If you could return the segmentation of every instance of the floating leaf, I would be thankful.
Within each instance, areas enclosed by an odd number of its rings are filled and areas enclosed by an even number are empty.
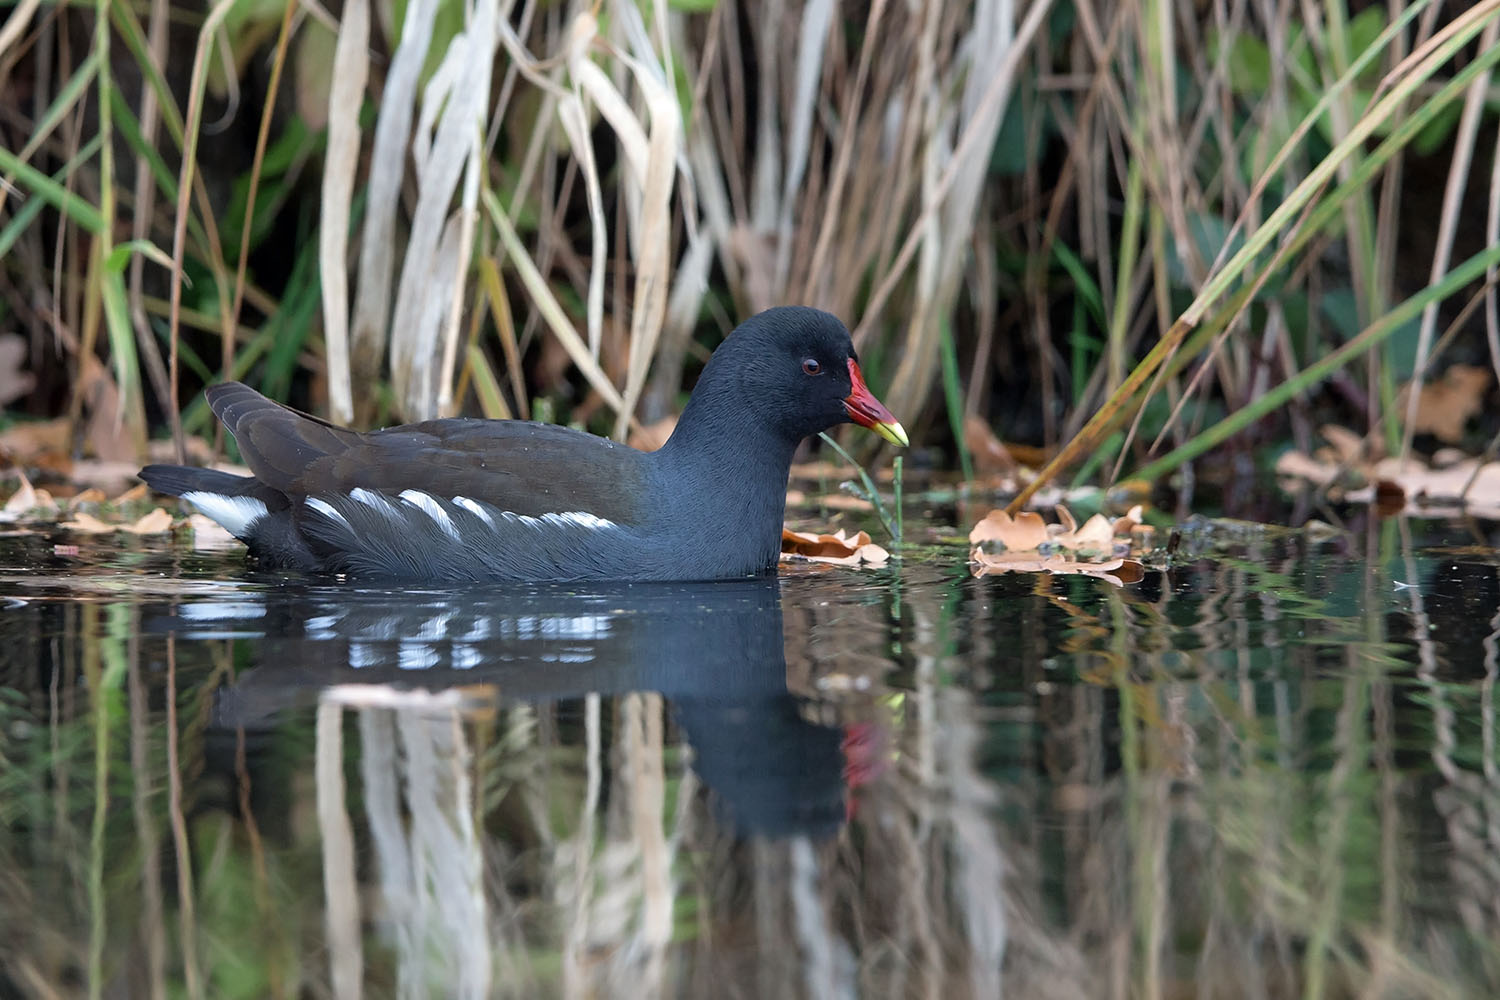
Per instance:
[[[0,520],[11,521],[16,520],[33,510],[37,507],[37,493],[30,481],[25,475],[20,474],[20,487],[9,499],[0,512]]]
[[[977,545],[989,541],[997,541],[1008,551],[1022,551],[1035,550],[1048,540],[1047,525],[1039,514],[1029,511],[1022,511],[1013,518],[1003,509],[994,509],[972,529],[969,535],[970,544]]]
[[[871,541],[869,534],[861,531],[849,537],[842,529],[833,534],[794,532],[784,528],[781,549],[783,561],[804,560],[848,566],[884,566],[889,559],[889,551]]]
[[[1102,579],[1116,586],[1138,582],[1144,577],[1144,567],[1139,561],[1132,559],[1116,558],[1101,562],[1069,559],[1059,554],[1043,557],[1035,553],[1007,552],[991,553],[976,547],[971,554],[972,570],[975,577],[1013,572],[1082,575]]]
[[[970,531],[970,558],[975,576],[1012,572],[1039,572],[1077,574],[1101,577],[1116,585],[1140,581],[1145,570],[1139,561],[1115,555],[1116,550],[1133,544],[1148,545],[1153,531],[1142,523],[1143,507],[1136,504],[1126,514],[1112,520],[1097,513],[1080,526],[1067,508],[1060,504],[1055,507],[1059,523],[1048,525],[1038,513],[1024,511],[1012,518],[1003,510],[993,510]]]

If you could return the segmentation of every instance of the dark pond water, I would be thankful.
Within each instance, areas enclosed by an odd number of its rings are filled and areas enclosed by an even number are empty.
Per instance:
[[[961,548],[926,549],[881,572],[789,570],[778,579],[710,586],[373,590],[254,575],[233,555],[197,554],[141,541],[75,539],[77,556],[43,536],[0,539],[0,997],[878,997],[882,998],[1489,997],[1500,993],[1500,764],[1496,744],[1500,562],[1491,528],[1370,521],[1331,537],[1204,526],[1185,533],[1175,566],[1125,590],[1091,578],[968,578]]]

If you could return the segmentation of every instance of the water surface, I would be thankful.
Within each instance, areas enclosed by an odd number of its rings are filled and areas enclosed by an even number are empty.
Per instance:
[[[1363,520],[1332,536],[1200,525],[1184,533],[1173,567],[1123,590],[1095,578],[968,578],[961,547],[917,549],[883,572],[794,568],[773,579],[704,586],[374,588],[254,573],[235,555],[193,554],[160,542],[30,535],[0,540],[0,996],[331,997],[1487,997],[1500,993],[1500,790],[1495,725],[1500,569],[1492,527]]]

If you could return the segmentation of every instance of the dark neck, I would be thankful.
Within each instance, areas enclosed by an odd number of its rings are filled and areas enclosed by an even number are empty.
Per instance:
[[[669,515],[681,519],[681,528],[690,524],[704,533],[704,544],[723,547],[727,561],[747,563],[745,573],[775,562],[784,518],[787,476],[797,444],[754,420],[743,420],[743,410],[724,405],[725,396],[699,390],[690,401],[669,441],[653,457],[659,471],[673,486]]]

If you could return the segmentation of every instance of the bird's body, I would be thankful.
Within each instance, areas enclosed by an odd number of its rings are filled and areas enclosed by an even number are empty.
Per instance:
[[[760,314],[735,331],[711,358],[670,440],[657,452],[646,453],[576,430],[535,422],[468,419],[433,420],[367,433],[353,432],[283,407],[238,382],[207,389],[208,402],[235,438],[252,476],[175,466],[148,466],[141,476],[158,491],[183,497],[230,530],[267,566],[364,576],[433,580],[716,579],[749,575],[774,567],[779,549],[788,468],[800,439],[839,422],[854,419],[903,444],[905,434],[864,386],[845,327],[827,313],[787,307]]]

